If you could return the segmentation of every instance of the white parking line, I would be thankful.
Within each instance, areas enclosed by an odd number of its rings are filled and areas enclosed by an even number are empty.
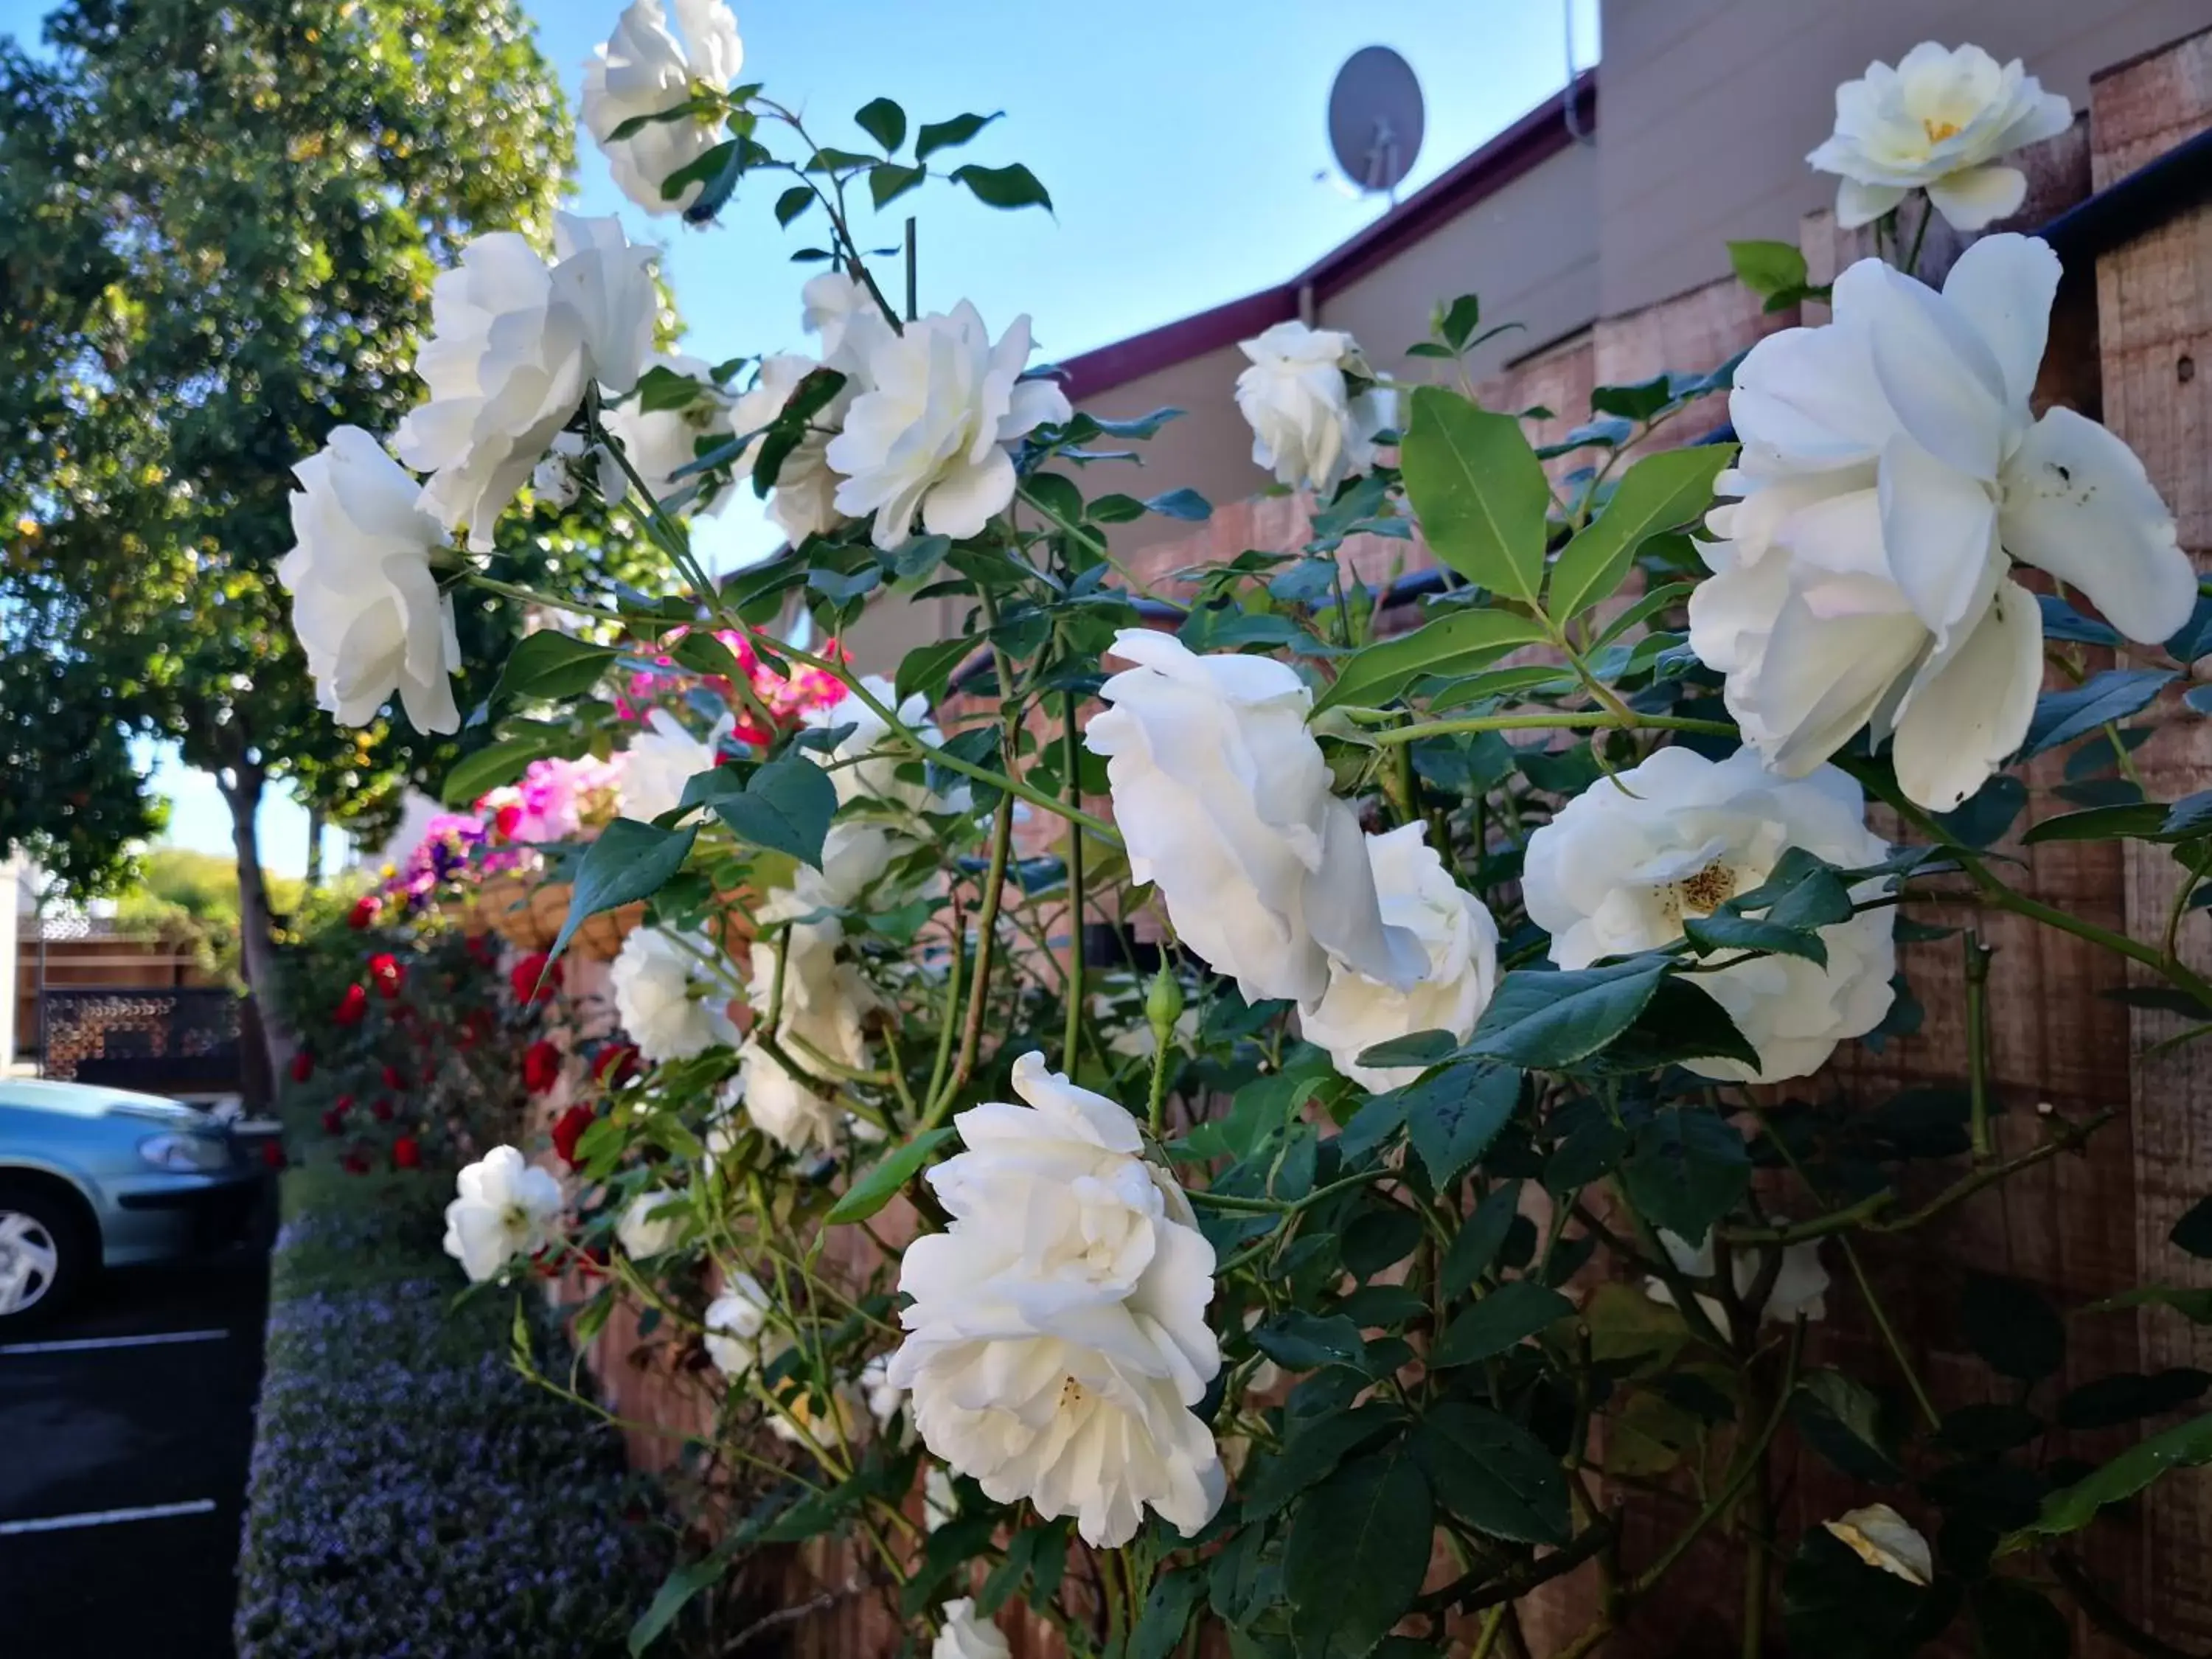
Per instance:
[[[0,1356],[90,1351],[216,1340],[226,1338],[230,1334],[222,1328],[201,1330],[0,1345]]]
[[[136,1521],[198,1515],[212,1512],[217,1506],[213,1499],[200,1499],[179,1503],[82,1513],[58,1516],[0,1522],[0,1536],[39,1533],[107,1525]]]

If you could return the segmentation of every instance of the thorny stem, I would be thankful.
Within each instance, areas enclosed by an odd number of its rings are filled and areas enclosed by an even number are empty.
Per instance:
[[[1966,1000],[1966,1038],[1969,1071],[1970,1141],[1972,1158],[1978,1164],[1987,1161],[1993,1152],[1990,1119],[1987,1007],[1990,962],[1994,951],[1983,945],[1978,931],[1970,929],[1962,933]]]
[[[1085,850],[1080,826],[1069,822],[1066,860],[1069,895],[1068,909],[1069,951],[1062,1050],[1062,1067],[1071,1077],[1074,1073],[1084,1012],[1085,967],[1084,927],[1085,894]],[[1069,804],[1079,809],[1081,794],[1079,738],[1076,696],[1071,690],[1064,698],[1064,769]]]
[[[994,817],[989,861],[977,915],[977,951],[957,1058],[940,1094],[932,1101],[922,1127],[935,1127],[970,1077],[978,1054],[986,1012],[999,915],[1006,879],[1012,829],[1012,797],[1002,796]]]

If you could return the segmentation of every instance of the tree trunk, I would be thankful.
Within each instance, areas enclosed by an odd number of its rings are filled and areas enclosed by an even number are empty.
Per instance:
[[[257,817],[266,777],[258,763],[241,761],[218,775],[219,787],[231,811],[239,887],[241,970],[257,1018],[241,1027],[241,1048],[247,1051],[246,1070],[249,1080],[260,1072],[270,1084],[287,1071],[298,1042],[275,1006],[276,973],[270,909],[258,851]]]
[[[311,805],[308,811],[307,842],[305,881],[307,890],[311,893],[319,890],[323,884],[325,815],[320,805]]]

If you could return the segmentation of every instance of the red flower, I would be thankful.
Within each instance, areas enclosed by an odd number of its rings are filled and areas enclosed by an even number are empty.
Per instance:
[[[591,1074],[593,1081],[605,1081],[609,1087],[617,1087],[637,1073],[638,1066],[638,1050],[634,1045],[625,1042],[617,1042],[604,1046],[592,1061]]]
[[[389,1097],[380,1097],[373,1102],[370,1108],[371,1114],[379,1122],[390,1122],[395,1115],[393,1103]]]
[[[340,1160],[342,1167],[349,1173],[357,1175],[368,1174],[371,1167],[370,1161],[366,1154],[357,1150],[352,1150],[344,1154]]]
[[[510,970],[510,988],[516,1001],[526,1006],[550,1000],[563,982],[562,964],[550,961],[548,953],[538,951],[521,958]]]
[[[389,952],[380,952],[370,957],[368,965],[368,974],[377,990],[387,1000],[398,996],[404,978],[404,969],[396,956]]]
[[[366,989],[361,983],[349,984],[332,1015],[333,1023],[342,1027],[357,1024],[365,1015],[368,1004]]]
[[[481,967],[492,967],[496,960],[495,951],[489,934],[469,935],[465,940],[465,948],[471,957]]]
[[[382,1080],[386,1089],[398,1092],[404,1092],[407,1085],[405,1076],[395,1064],[386,1062],[382,1068]]]
[[[562,1058],[560,1049],[550,1041],[539,1040],[525,1050],[522,1060],[522,1076],[528,1091],[534,1094],[545,1092],[554,1085],[560,1075]]]
[[[522,807],[518,804],[511,802],[498,808],[494,817],[494,830],[501,841],[512,841],[522,818]]]
[[[287,1158],[282,1144],[278,1141],[272,1139],[263,1142],[260,1150],[260,1158],[265,1167],[274,1170],[281,1170],[287,1166]]]
[[[322,1125],[326,1133],[335,1137],[344,1133],[346,1119],[345,1110],[343,1106],[334,1106],[325,1110],[321,1115]]]
[[[396,1139],[392,1148],[392,1160],[394,1169],[410,1170],[421,1169],[422,1158],[419,1142],[413,1135],[403,1134]]]
[[[580,1138],[597,1119],[592,1107],[577,1103],[562,1113],[552,1126],[551,1136],[555,1151],[572,1170],[580,1167],[576,1149]]]
[[[292,1082],[303,1085],[311,1079],[314,1067],[314,1060],[311,1050],[301,1048],[295,1054],[290,1062],[289,1073]]]
[[[351,1093],[343,1093],[337,1097],[335,1103],[336,1109],[342,1113],[351,1110],[356,1103],[355,1097]]]
[[[380,906],[380,901],[375,894],[363,896],[356,902],[349,913],[348,926],[356,931],[366,930],[376,921]]]

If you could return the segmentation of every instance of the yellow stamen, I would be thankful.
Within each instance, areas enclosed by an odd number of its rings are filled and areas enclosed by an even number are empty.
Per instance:
[[[1930,144],[1938,143],[1957,135],[1961,130],[1959,125],[1947,120],[1940,121],[1929,118],[1923,118],[1923,130]]]

